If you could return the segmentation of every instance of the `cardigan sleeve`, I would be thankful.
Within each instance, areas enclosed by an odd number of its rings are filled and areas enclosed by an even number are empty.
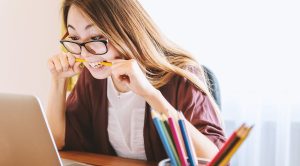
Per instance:
[[[75,86],[70,94],[67,99],[66,106],[66,124],[65,139],[65,143],[64,150],[71,150],[88,151],[92,151],[92,120],[90,111],[91,109],[89,103],[90,97],[88,89],[89,85],[86,77],[88,71],[84,70],[79,77],[77,82]]]
[[[202,92],[189,81],[185,78],[181,78],[179,81],[177,95],[178,106],[178,110],[182,111],[186,119],[191,122],[191,124],[195,126],[201,133],[205,135],[220,149],[226,140],[224,134],[222,126],[212,105],[212,104],[207,95]]]

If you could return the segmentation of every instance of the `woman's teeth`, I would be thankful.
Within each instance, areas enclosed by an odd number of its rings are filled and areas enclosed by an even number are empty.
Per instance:
[[[101,63],[100,65],[99,62],[95,62],[93,63],[89,63],[90,66],[95,69],[98,68],[102,67]]]

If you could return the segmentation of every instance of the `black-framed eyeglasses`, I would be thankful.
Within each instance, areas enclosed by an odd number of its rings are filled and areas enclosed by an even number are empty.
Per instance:
[[[71,53],[76,54],[81,54],[82,49],[82,45],[89,53],[96,55],[102,55],[107,53],[108,52],[108,48],[107,46],[108,42],[107,38],[106,40],[94,40],[82,43],[67,40],[63,40],[69,35],[68,30],[63,36],[60,42],[64,47],[68,51]]]
[[[68,51],[73,54],[81,54],[82,49],[82,45],[89,53],[96,55],[102,55],[108,52],[107,43],[108,45],[108,41],[107,39],[105,40],[94,40],[82,43],[75,42],[73,41],[65,40],[61,40],[60,42],[66,49]]]

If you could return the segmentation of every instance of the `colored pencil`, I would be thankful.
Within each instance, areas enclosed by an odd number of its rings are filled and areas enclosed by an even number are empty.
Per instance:
[[[170,128],[173,138],[173,139],[175,143],[176,149],[179,156],[180,160],[182,166],[188,166],[188,163],[187,163],[185,151],[179,136],[179,132],[178,131],[175,123],[172,117],[170,116],[169,115],[168,120]]]
[[[167,116],[161,113],[161,118],[164,124],[169,135],[171,139],[173,144],[175,145],[174,138],[173,138],[169,123],[168,122],[168,118],[166,117]]]
[[[241,139],[240,135],[241,137],[241,134],[245,132],[245,127],[240,128],[238,131],[237,129],[237,133],[232,142],[228,142],[229,144],[228,148],[223,152],[221,156],[217,161],[215,165],[218,166],[219,166],[219,165],[228,154],[234,147],[239,141]]]
[[[161,119],[162,127],[164,131],[167,138],[169,144],[171,148],[173,154],[176,160],[177,165],[181,165],[180,162],[175,146],[174,141],[173,143],[171,132],[169,126],[168,122],[167,124],[167,119],[165,115],[161,114],[162,119],[161,117]]]
[[[177,163],[175,157],[172,152],[171,148],[169,144],[166,136],[163,130],[160,118],[158,114],[153,110],[151,110],[152,119],[156,128],[157,131],[161,140],[165,150],[170,159],[171,165],[176,166],[177,166]]]
[[[197,158],[195,154],[195,151],[193,147],[193,143],[186,129],[185,123],[184,121],[184,117],[182,113],[183,112],[180,112],[179,117],[179,118],[178,122],[180,127],[181,133],[182,136],[184,141],[188,157],[189,162],[191,166],[197,166],[198,164]]]
[[[224,144],[216,155],[211,161],[208,165],[209,166],[216,166],[218,161],[220,161],[226,154],[226,150],[227,152],[232,142],[234,142],[235,137],[236,139],[237,132],[241,130],[241,128],[246,124],[242,124],[239,128],[239,129],[234,131]]]
[[[226,166],[230,160],[231,158],[237,150],[247,137],[251,130],[252,130],[253,126],[249,127],[251,128],[246,128],[246,130],[244,130],[244,131],[240,136],[241,139],[238,142],[230,151],[226,156],[220,163],[220,166]]]

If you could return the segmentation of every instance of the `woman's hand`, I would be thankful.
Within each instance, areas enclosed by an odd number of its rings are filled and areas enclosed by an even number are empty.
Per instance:
[[[75,62],[75,57],[70,53],[61,53],[51,57],[48,61],[48,67],[52,75],[52,78],[56,80],[57,80],[74,76],[74,75],[79,74],[82,70],[82,66],[81,68],[80,62]]]
[[[129,60],[124,60],[118,59],[116,60],[110,60],[113,64],[111,68],[111,74],[114,79],[116,79],[116,83],[114,84],[120,84],[128,86],[126,90],[131,90],[135,93],[145,98],[153,94],[156,90],[147,79],[145,75],[139,66],[136,60],[133,59]]]

